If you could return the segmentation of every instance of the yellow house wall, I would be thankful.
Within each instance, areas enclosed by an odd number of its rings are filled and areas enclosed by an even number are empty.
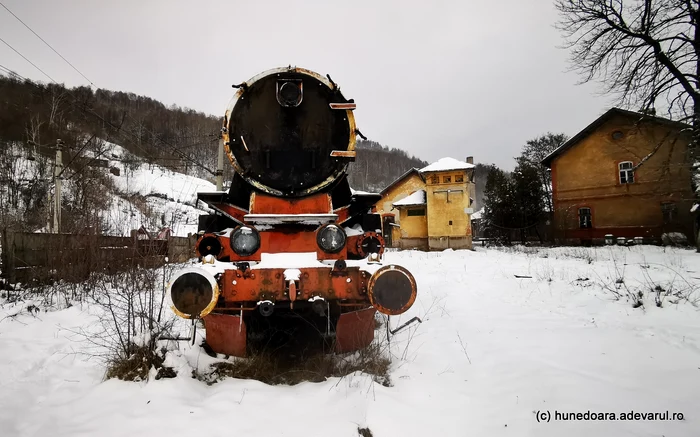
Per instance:
[[[465,210],[470,207],[470,195],[474,190],[468,178],[467,171],[459,171],[433,172],[426,175],[427,187],[428,237],[462,237],[471,236],[471,230],[470,215]],[[464,182],[458,183],[454,182],[456,175],[462,175]],[[453,190],[463,190],[459,192],[449,192],[449,202],[447,202],[447,192],[440,192],[448,189]],[[444,176],[451,176],[452,183],[444,183]],[[436,184],[432,179],[432,175],[439,178]]]
[[[376,204],[377,212],[382,215],[387,214],[394,214],[396,223],[400,223],[400,215],[397,209],[392,210],[392,204],[416,191],[421,189],[425,189],[425,184],[419,175],[414,173],[409,176],[399,183],[387,190],[382,196],[381,200]]]
[[[658,233],[669,226],[663,224],[662,202],[675,202],[678,213],[678,222],[682,222],[692,230],[692,219],[688,211],[694,199],[690,183],[690,173],[685,157],[689,136],[678,133],[678,129],[666,124],[652,123],[635,124],[636,120],[630,117],[618,116],[610,119],[578,143],[553,160],[551,164],[555,213],[555,231],[560,234],[570,231],[577,235],[584,231],[599,239],[606,229],[614,233],[625,233],[625,228],[645,227],[651,229],[648,233]],[[635,166],[658,146],[658,150],[634,172],[635,181],[631,184],[620,184],[618,163],[631,160]],[[580,207],[591,207],[593,231],[579,230],[578,211]],[[621,131],[624,137],[616,140],[612,138],[613,131]]]
[[[410,208],[400,208],[400,217],[401,221],[400,234],[401,238],[427,238],[427,225],[428,227],[427,215],[421,216],[408,216],[408,209],[417,209],[415,206]],[[423,207],[424,211],[426,209],[424,205]]]

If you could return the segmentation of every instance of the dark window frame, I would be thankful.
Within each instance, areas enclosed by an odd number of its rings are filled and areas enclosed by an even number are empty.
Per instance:
[[[678,218],[678,209],[676,204],[672,202],[661,202],[661,208],[663,220],[664,225],[672,224],[676,222]]]
[[[420,208],[415,208],[407,209],[407,216],[425,216],[426,214],[426,209],[427,208],[424,207]]]
[[[592,209],[589,207],[579,207],[578,210],[579,229],[592,229]]]

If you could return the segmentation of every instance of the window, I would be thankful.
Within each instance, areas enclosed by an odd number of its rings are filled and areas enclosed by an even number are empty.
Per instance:
[[[453,223],[452,220],[450,220],[449,223],[450,227]]]
[[[592,228],[591,209],[587,207],[579,208],[579,225],[580,229],[587,229]]]
[[[630,161],[627,161],[619,163],[619,172],[620,184],[629,184],[634,183],[634,173],[632,170],[634,164]]]
[[[425,216],[425,208],[417,208],[413,209],[408,209],[407,212],[407,216]]]
[[[430,184],[438,184],[439,182],[439,177],[435,175],[432,175],[429,180]]]
[[[443,183],[451,183],[451,176],[443,176]]]
[[[455,176],[455,182],[463,182],[464,180],[464,175],[460,174],[456,175]]]
[[[674,203],[667,202],[661,204],[661,208],[663,216],[663,222],[665,225],[669,224],[674,223],[677,216],[677,209]]]

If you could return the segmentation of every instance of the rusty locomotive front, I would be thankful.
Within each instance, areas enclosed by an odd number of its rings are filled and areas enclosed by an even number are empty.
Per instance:
[[[382,263],[384,244],[381,232],[381,217],[372,212],[373,204],[379,200],[379,195],[353,191],[348,183],[347,168],[354,159],[357,130],[353,113],[355,102],[345,98],[332,78],[301,68],[286,67],[266,71],[239,85],[225,113],[222,130],[224,149],[235,171],[228,191],[198,193],[198,199],[208,205],[215,213],[200,217],[199,234],[196,248],[200,263],[177,272],[171,279],[167,291],[174,313],[186,319],[203,319],[207,343],[214,352],[241,357],[246,356],[248,343],[272,320],[293,316],[297,323],[316,328],[337,352],[350,352],[366,346],[374,339],[374,316],[377,311],[389,315],[401,314],[410,308],[417,296],[416,282],[410,272],[401,266]]]

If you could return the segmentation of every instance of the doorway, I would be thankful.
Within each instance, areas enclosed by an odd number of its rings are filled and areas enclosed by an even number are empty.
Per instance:
[[[395,222],[395,219],[393,215],[387,215],[383,217],[383,223],[382,229],[386,247],[393,247],[392,234],[393,227]]]

